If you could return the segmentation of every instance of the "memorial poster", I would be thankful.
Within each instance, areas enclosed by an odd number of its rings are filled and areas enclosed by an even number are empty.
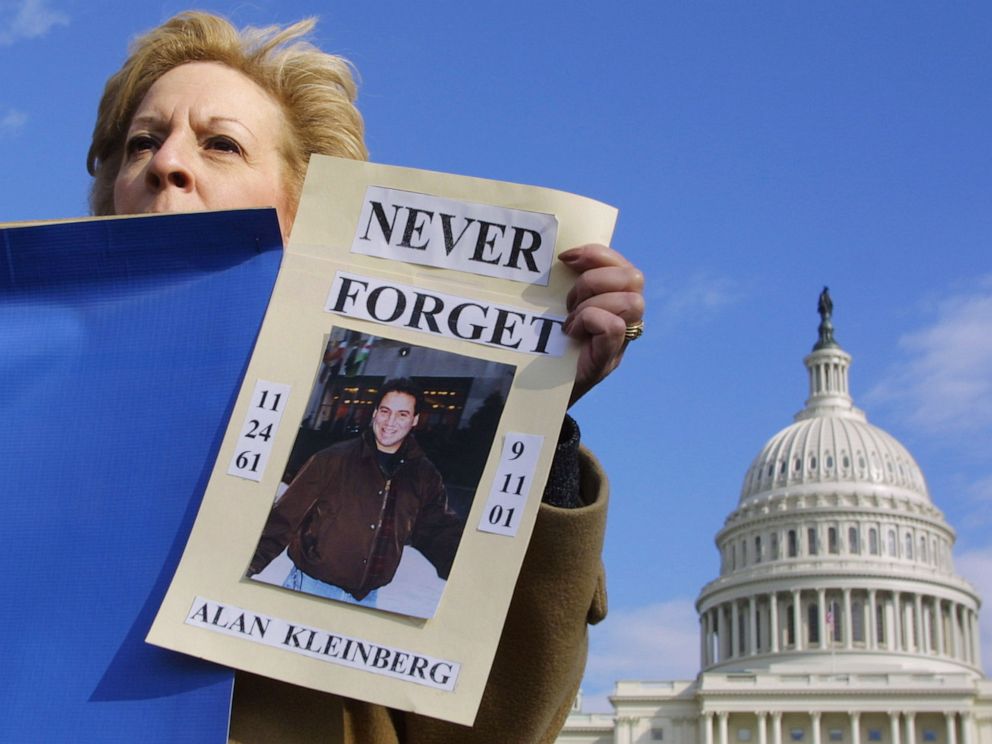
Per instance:
[[[466,724],[474,720],[534,522],[574,377],[578,346],[564,334],[565,299],[575,275],[556,258],[558,252],[585,241],[609,243],[616,210],[585,198],[546,189],[314,156],[295,223],[263,325],[185,553],[148,636],[148,642],[288,682]]]

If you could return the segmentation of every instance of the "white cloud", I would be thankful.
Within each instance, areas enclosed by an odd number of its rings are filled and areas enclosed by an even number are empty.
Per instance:
[[[698,621],[693,602],[687,599],[676,599],[631,609],[611,610],[606,621],[590,629],[590,652],[583,684],[583,706],[586,711],[605,712],[611,711],[606,699],[617,680],[660,680],[695,679],[699,669],[699,650]]]
[[[986,435],[992,424],[992,285],[992,276],[985,276],[974,290],[946,298],[937,304],[936,316],[931,323],[920,330],[904,335],[899,343],[906,356],[869,394],[869,398],[901,408],[909,423],[936,435]]]
[[[0,115],[0,139],[15,135],[21,131],[26,123],[28,118],[24,112],[14,109],[10,109]]]
[[[654,284],[655,288],[649,296],[652,312],[666,323],[676,325],[695,318],[711,316],[724,308],[739,301],[743,295],[736,281],[728,277],[715,277],[702,273],[682,279],[678,284],[662,280]]]
[[[974,585],[981,597],[987,601],[992,600],[992,545],[963,553],[955,557],[955,565],[958,573]],[[985,604],[979,614],[980,630],[980,637],[983,669],[988,675],[992,670],[992,604]]]
[[[15,0],[15,2],[0,2],[0,46],[7,46],[20,40],[34,39],[46,35],[54,26],[67,26],[70,18],[64,13],[47,7],[47,0]]]
[[[992,526],[992,474],[981,478],[965,487],[962,502],[964,506],[965,523],[960,525],[970,535],[982,536],[986,534],[987,527]]]

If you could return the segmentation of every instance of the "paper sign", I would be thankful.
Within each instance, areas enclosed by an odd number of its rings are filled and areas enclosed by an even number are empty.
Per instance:
[[[356,669],[443,691],[452,691],[455,686],[460,665],[455,662],[420,655],[414,652],[384,646],[358,638],[345,636],[279,618],[263,616],[197,596],[186,620],[189,625],[281,649],[322,661]]]
[[[256,481],[261,480],[266,468],[274,439],[278,431],[279,424],[289,396],[290,389],[289,385],[258,380],[255,385],[252,397],[252,406],[246,414],[237,445],[228,469],[228,474]]]
[[[566,352],[568,339],[563,330],[564,318],[532,313],[521,309],[495,304],[483,304],[475,299],[428,291],[396,282],[342,272],[337,272],[325,308],[329,312],[338,313],[389,325],[395,325],[421,332],[533,354],[561,356]]]
[[[515,433],[505,435],[502,451],[502,455],[478,529],[484,531],[514,537],[519,529],[521,516],[531,491],[531,487],[544,437]]]
[[[369,186],[366,192],[352,245],[352,252],[404,262],[440,267],[531,284],[547,285],[557,236],[557,218],[553,215],[444,198],[427,194]]]
[[[149,642],[287,682],[469,725],[475,719],[540,503],[562,419],[572,390],[578,349],[560,328],[575,273],[553,257],[576,244],[609,241],[616,210],[581,197],[539,188],[313,156],[294,227],[251,363],[182,561],[148,635]],[[262,414],[279,393],[272,380],[287,387],[279,402],[282,423],[268,431]],[[258,479],[230,476],[229,467],[251,470],[258,454]]]

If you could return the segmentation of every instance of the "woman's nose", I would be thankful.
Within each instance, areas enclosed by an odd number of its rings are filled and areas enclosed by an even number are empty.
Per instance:
[[[156,189],[177,188],[184,191],[191,191],[195,185],[195,181],[191,164],[191,154],[185,146],[174,137],[170,137],[164,141],[151,159],[146,174],[149,184]]]

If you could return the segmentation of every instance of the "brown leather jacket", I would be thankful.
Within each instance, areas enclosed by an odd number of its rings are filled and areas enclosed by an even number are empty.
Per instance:
[[[271,510],[248,573],[258,573],[288,545],[288,555],[299,569],[314,578],[341,587],[359,599],[392,580],[406,544],[416,547],[433,565],[442,579],[448,576],[464,524],[448,506],[442,477],[411,434],[407,437],[399,453],[400,461],[389,479],[379,466],[372,433],[368,430],[361,436],[332,446],[313,455]],[[392,538],[386,546],[381,573],[373,576],[369,564],[386,512],[386,498],[391,494],[394,501]]]

